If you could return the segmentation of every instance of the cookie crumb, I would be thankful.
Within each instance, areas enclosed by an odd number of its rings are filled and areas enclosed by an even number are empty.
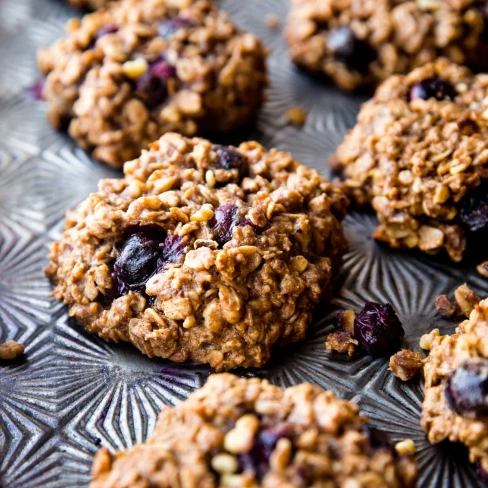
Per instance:
[[[435,306],[439,314],[445,318],[449,318],[453,316],[455,312],[455,306],[451,302],[447,295],[439,295],[436,299]]]
[[[307,113],[302,108],[298,107],[291,107],[287,110],[286,115],[289,123],[290,123],[297,126],[302,126],[306,123],[307,117]]]
[[[344,330],[337,330],[329,334],[325,342],[325,347],[328,352],[346,353],[351,357],[354,353],[358,344],[358,340],[355,340],[351,332]]]
[[[389,366],[395,376],[403,381],[408,381],[419,374],[423,365],[423,359],[421,353],[403,349],[390,357]]]
[[[269,29],[274,30],[278,29],[281,25],[280,19],[274,14],[268,14],[266,18],[266,24]]]
[[[18,357],[23,354],[25,349],[23,344],[19,343],[15,341],[8,341],[0,345],[0,360],[12,360]]]
[[[338,328],[351,333],[352,336],[354,333],[354,329],[355,311],[347,309],[349,310],[340,311],[337,317],[337,322]]]
[[[415,454],[415,445],[412,439],[406,439],[402,441],[401,441],[396,444],[395,445],[395,449],[398,454],[398,455]]]
[[[477,272],[481,275],[488,278],[488,260],[481,263],[481,264],[477,266]]]
[[[434,338],[440,336],[440,332],[438,328],[434,329],[430,332],[430,333],[422,335],[419,342],[420,347],[424,350],[429,350],[431,349],[431,345]]]
[[[475,306],[479,303],[481,299],[465,284],[463,284],[456,289],[454,293],[455,300],[457,307],[457,311],[459,315],[464,315],[469,318],[470,315]]]

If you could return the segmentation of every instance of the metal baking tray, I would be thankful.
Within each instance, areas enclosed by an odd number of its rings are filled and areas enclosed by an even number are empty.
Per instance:
[[[92,159],[64,135],[54,132],[45,121],[45,104],[29,97],[24,89],[39,79],[35,59],[36,48],[49,45],[64,33],[64,21],[78,13],[59,0],[0,0],[0,341],[14,339],[26,345],[26,356],[0,367],[0,484],[3,488],[54,487],[83,487],[89,483],[92,457],[101,445],[114,449],[125,449],[147,437],[163,404],[176,404],[204,382],[211,369],[193,364],[173,364],[164,360],[148,359],[131,346],[107,344],[68,320],[66,308],[53,300],[44,274],[49,244],[61,234],[65,212],[95,190],[99,178],[120,175]],[[397,311],[407,332],[404,346],[418,350],[419,336],[437,326],[444,333],[452,333],[456,324],[437,316],[433,302],[438,294],[452,294],[455,287],[466,281],[480,296],[488,296],[488,280],[475,273],[473,262],[455,266],[438,258],[389,250],[369,238],[375,225],[374,215],[353,213],[344,222],[352,250],[347,254],[332,302],[318,308],[306,341],[276,353],[270,363],[262,369],[237,373],[265,377],[282,387],[307,381],[336,392],[339,396],[359,402],[374,425],[386,429],[395,441],[409,437],[415,441],[420,471],[420,486],[483,486],[463,447],[447,443],[431,447],[419,424],[423,389],[419,379],[404,384],[387,370],[387,359],[329,357],[324,349],[325,335],[333,328],[337,311],[346,308],[361,309],[365,301],[390,302]],[[238,25],[259,35],[271,50],[269,62],[271,81],[267,102],[251,133],[241,133],[242,139],[255,138],[266,146],[290,151],[297,159],[329,175],[326,161],[353,123],[364,97],[347,95],[295,69],[289,62],[281,29],[271,30],[266,24],[266,15],[276,15],[284,26],[289,0],[225,0],[220,3]],[[296,105],[308,111],[307,124],[301,129],[288,124],[285,110]]]

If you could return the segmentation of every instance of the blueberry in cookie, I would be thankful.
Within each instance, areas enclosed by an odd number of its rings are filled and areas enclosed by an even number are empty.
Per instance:
[[[416,486],[417,470],[415,461],[410,454],[397,454],[387,435],[369,426],[367,419],[360,415],[357,405],[337,398],[331,391],[324,391],[310,384],[303,384],[285,389],[269,384],[266,380],[240,378],[229,374],[211,375],[205,386],[195,392],[185,401],[173,408],[167,407],[160,413],[154,432],[145,443],[141,443],[126,451],[111,454],[105,447],[96,455],[93,465],[93,480],[89,488],[130,488],[134,486],[209,488],[242,487],[305,487],[309,486],[411,488]]]
[[[142,149],[165,133],[173,131],[188,135],[228,132],[249,122],[256,114],[262,104],[267,80],[265,64],[266,52],[260,41],[252,34],[238,30],[212,2],[205,0],[121,0],[80,19],[72,19],[67,26],[67,36],[38,53],[39,68],[47,77],[42,96],[48,103],[48,117],[53,127],[66,129],[82,148],[92,151],[95,158],[116,167],[139,155]]]
[[[54,296],[68,304],[70,314],[90,331],[109,341],[128,341],[150,357],[158,356],[180,362],[190,359],[223,370],[239,367],[258,367],[266,363],[274,346],[292,343],[304,338],[315,305],[328,295],[347,245],[340,222],[344,218],[348,201],[340,189],[335,188],[317,172],[294,161],[290,155],[276,150],[267,151],[256,142],[247,142],[234,149],[213,144],[203,139],[190,139],[168,132],[138,159],[125,163],[123,179],[101,180],[98,192],[91,195],[67,216],[65,234],[52,247],[47,275],[55,285]]]

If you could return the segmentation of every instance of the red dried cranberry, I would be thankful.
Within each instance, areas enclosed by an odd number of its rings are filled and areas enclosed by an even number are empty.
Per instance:
[[[42,93],[44,88],[45,82],[45,80],[40,80],[25,88],[25,90],[26,94],[30,96],[32,99],[37,100],[41,100],[42,98]]]
[[[214,163],[217,167],[222,169],[229,170],[237,169],[239,182],[243,178],[248,175],[249,169],[249,163],[247,157],[242,154],[236,150],[229,147],[223,146],[214,146],[214,149],[217,155],[217,157]]]
[[[177,17],[166,21],[161,24],[158,30],[158,35],[168,41],[172,35],[180,29],[182,28],[191,26],[192,24],[191,20],[185,18]]]
[[[167,264],[179,262],[184,251],[185,246],[183,244],[183,238],[176,234],[172,234],[167,236],[165,240],[162,255],[162,266]]]
[[[453,100],[457,95],[456,89],[449,81],[436,77],[434,78],[427,79],[415,84],[412,86],[408,95],[408,100],[421,99],[426,100],[433,97],[439,101],[450,99],[448,100]]]
[[[233,202],[229,202],[222,205],[215,210],[212,224],[212,228],[214,232],[214,238],[219,245],[219,246],[223,246],[224,244],[232,239],[232,234],[233,228],[237,225],[237,221],[236,217],[238,212],[238,208]]]
[[[331,30],[328,36],[328,46],[337,61],[344,64],[349,67],[363,73],[368,71],[369,66],[377,57],[377,53],[366,41],[358,39],[350,28],[346,26],[342,26]]]
[[[247,453],[239,455],[239,461],[241,472],[248,472],[254,474],[257,480],[261,481],[266,474],[269,468],[269,460],[280,438],[291,438],[292,433],[290,428],[287,424],[282,424],[271,428],[259,431],[255,436],[253,448]]]
[[[488,360],[482,359],[473,359],[465,362],[450,374],[445,386],[445,395],[451,409],[458,414],[463,416],[476,418],[488,416]]]
[[[140,98],[144,100],[149,107],[154,107],[163,103],[167,97],[167,83],[169,79],[176,76],[176,68],[164,60],[158,60],[150,65],[149,70],[136,81],[136,93]]]
[[[484,182],[461,200],[459,207],[459,217],[462,224],[464,226],[471,232],[475,232],[480,231],[488,227],[488,182]]]
[[[386,356],[398,351],[402,343],[405,334],[401,323],[397,315],[391,305],[387,303],[383,305],[373,302],[366,302],[364,308],[356,317],[354,323],[354,337],[359,343],[360,347],[369,354],[376,356]]]
[[[125,294],[131,291],[142,291],[150,277],[156,272],[160,265],[162,250],[161,245],[165,237],[164,232],[151,229],[140,229],[130,234],[121,245],[114,266],[114,275],[119,293]]]

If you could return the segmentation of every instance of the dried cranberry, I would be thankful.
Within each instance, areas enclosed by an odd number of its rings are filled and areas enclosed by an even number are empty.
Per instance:
[[[32,99],[37,100],[41,100],[42,98],[42,93],[44,88],[45,82],[45,80],[40,80],[25,88],[25,90],[26,94],[30,96]]]
[[[473,359],[465,362],[450,374],[445,386],[445,395],[449,405],[457,414],[464,416],[477,418],[488,416],[488,360],[482,359]]]
[[[354,323],[354,336],[363,350],[372,355],[377,356],[384,356],[389,355],[397,351],[401,346],[404,336],[404,330],[400,321],[392,306],[388,303],[383,305],[373,302],[366,302],[364,308],[356,317]]]
[[[182,28],[191,26],[192,24],[191,20],[185,18],[178,17],[168,20],[162,23],[159,28],[158,31],[159,36],[165,39],[165,40],[169,40],[172,35],[180,29]]]
[[[238,208],[234,203],[230,202],[222,205],[215,210],[212,226],[214,233],[214,237],[217,243],[221,246],[232,239],[232,233],[233,229],[237,224],[237,218]]]
[[[183,254],[185,246],[183,244],[183,238],[176,234],[172,234],[167,236],[165,240],[162,255],[162,266],[172,263],[177,263],[181,258]]]
[[[132,233],[121,245],[114,266],[114,276],[116,280],[119,293],[124,294],[130,291],[142,291],[147,281],[157,270],[159,266],[162,253],[162,249],[161,245],[165,237],[164,232],[143,229]]]
[[[138,96],[144,100],[149,107],[154,107],[163,103],[167,97],[167,83],[170,78],[176,77],[176,70],[174,66],[163,60],[158,60],[150,65],[149,70],[136,81],[136,92]]]
[[[457,95],[456,88],[448,81],[437,77],[433,78],[427,79],[413,85],[410,90],[408,97],[409,100],[420,99],[426,100],[430,98],[434,98],[440,101],[448,99],[453,100]]]
[[[219,167],[226,170],[230,170],[237,169],[240,180],[248,174],[249,164],[246,156],[245,156],[236,150],[229,147],[221,146],[215,146],[214,148],[216,153],[218,156],[216,162]]]
[[[109,34],[115,33],[118,31],[118,27],[114,24],[107,24],[99,29],[96,34],[96,40],[100,39],[102,37]]]
[[[376,51],[365,41],[357,38],[352,30],[349,27],[343,26],[331,30],[328,36],[328,46],[337,61],[344,64],[349,67],[363,73],[368,71],[369,64],[377,58]]]
[[[275,427],[259,431],[255,436],[253,448],[247,453],[239,455],[239,461],[240,467],[243,472],[248,472],[254,474],[257,480],[260,482],[267,472],[269,467],[269,460],[278,442],[282,438],[291,438],[291,430],[288,425],[283,424]]]
[[[488,227],[488,182],[484,182],[474,190],[464,197],[460,203],[459,208],[459,217],[463,226],[464,226],[471,232],[475,232],[480,231]]]

